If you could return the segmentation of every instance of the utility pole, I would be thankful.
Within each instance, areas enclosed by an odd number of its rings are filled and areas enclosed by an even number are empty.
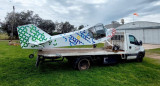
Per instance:
[[[10,34],[11,38],[11,42],[13,39],[13,34],[14,22],[15,18],[14,20],[15,16],[15,7],[13,5],[13,12],[12,21],[12,25],[11,36]]]
[[[1,18],[0,20],[0,27],[1,25]]]

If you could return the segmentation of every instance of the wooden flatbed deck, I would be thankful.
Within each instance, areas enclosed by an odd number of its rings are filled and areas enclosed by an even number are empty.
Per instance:
[[[74,56],[89,55],[101,55],[116,54],[122,54],[125,52],[123,51],[114,52],[110,49],[100,48],[55,48],[51,49],[45,49],[38,51],[38,55],[50,57],[63,56]]]

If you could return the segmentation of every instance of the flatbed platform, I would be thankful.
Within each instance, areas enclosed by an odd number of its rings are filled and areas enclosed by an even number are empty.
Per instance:
[[[117,52],[113,52],[112,49],[98,48],[54,48],[52,49],[46,49],[40,50],[38,51],[38,55],[43,56],[50,57],[65,56],[74,56],[89,55],[102,55],[117,54],[122,54],[125,52],[122,50]]]

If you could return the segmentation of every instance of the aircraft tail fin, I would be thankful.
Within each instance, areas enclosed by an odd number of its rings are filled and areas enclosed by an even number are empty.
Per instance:
[[[27,24],[29,25],[25,25],[17,27],[17,29],[21,45],[22,48],[31,49],[39,49],[39,46],[38,45],[46,42],[50,40],[51,38],[51,36],[39,28],[31,24]]]

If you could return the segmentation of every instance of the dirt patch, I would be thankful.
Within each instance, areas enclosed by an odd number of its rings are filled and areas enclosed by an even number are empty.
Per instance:
[[[151,49],[160,48],[160,45],[152,44],[143,44],[144,49]]]
[[[153,49],[160,48],[160,45],[156,44],[143,44],[144,49],[146,50]],[[160,54],[147,52],[146,51],[146,55],[144,56],[156,59],[160,59]]]
[[[160,54],[152,53],[146,53],[146,55],[144,56],[156,59],[160,59]]]

